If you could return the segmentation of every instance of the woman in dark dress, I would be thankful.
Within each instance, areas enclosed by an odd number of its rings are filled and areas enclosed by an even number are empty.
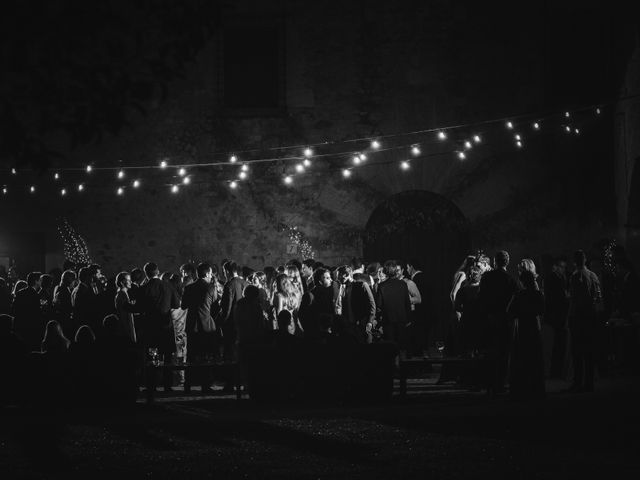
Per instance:
[[[510,395],[513,400],[539,399],[545,397],[544,364],[543,357],[540,320],[544,310],[544,297],[538,287],[534,273],[524,269],[519,276],[523,289],[515,294],[508,310],[509,316],[514,322],[514,338],[511,361]]]

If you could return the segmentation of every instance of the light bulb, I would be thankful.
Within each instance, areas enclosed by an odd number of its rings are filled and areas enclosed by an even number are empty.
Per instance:
[[[581,131],[577,128],[573,131],[575,131],[575,134],[579,134],[580,132]]]
[[[420,154],[421,152],[418,146],[413,146],[411,150],[411,153],[415,156],[421,155]]]
[[[351,176],[351,170],[347,169],[343,169],[342,173],[343,175],[343,177],[348,178]]]
[[[519,141],[521,140],[521,136],[519,134],[515,134],[517,135],[514,135],[515,140]]]
[[[58,180],[60,176],[59,177],[59,173],[56,172],[54,175],[54,179],[57,180]]]
[[[353,157],[353,162],[356,166],[357,165],[361,163],[361,160],[359,156],[357,155]]]
[[[402,161],[400,165],[401,169],[406,170],[408,170],[410,167],[410,165],[408,161]]]
[[[242,171],[238,174],[239,179],[244,180],[247,178],[247,173]]]
[[[307,157],[311,157],[313,154],[313,152],[311,148],[306,148],[304,151],[304,156]]]
[[[87,165],[86,170],[87,174],[88,173],[92,172],[92,167],[91,165]]]
[[[30,192],[33,193],[35,192],[35,186],[32,185],[30,188]]]
[[[118,187],[117,191],[117,195],[123,195],[124,191],[124,189],[122,187]]]
[[[229,160],[231,164],[232,163],[236,163],[238,159],[237,160],[237,156],[233,155],[232,155]]]
[[[288,175],[286,176],[285,176],[283,180],[285,184],[289,185],[292,184],[293,180],[294,179],[290,176]]]
[[[596,114],[599,115],[601,114],[601,110],[600,108],[596,108]]]
[[[570,118],[570,112],[566,111],[568,112],[565,112],[565,116],[566,118]]]
[[[231,181],[229,185],[231,189],[236,189],[238,185],[236,181]]]
[[[517,141],[516,144],[519,147],[517,148],[522,148],[523,145],[521,141]]]
[[[122,179],[125,175],[124,171],[122,170],[120,170],[117,175],[119,179]]]
[[[79,190],[80,192],[84,190],[84,188],[83,184],[79,184],[77,188],[78,188],[78,192]]]
[[[464,145],[466,149],[471,149],[472,147],[472,145],[470,141],[465,141]]]
[[[15,168],[12,168],[11,171],[12,174],[15,175],[17,174],[17,172]]]
[[[184,168],[180,168],[178,172],[179,176],[185,176],[186,174],[186,169]]]
[[[3,194],[7,194],[7,188],[5,187],[3,187],[2,192]]]
[[[565,131],[570,133],[571,131],[571,130],[570,126],[565,126]]]
[[[363,153],[360,153],[358,156],[362,162],[366,161],[367,160],[367,156]]]
[[[457,155],[460,160],[462,160],[466,159],[466,156],[464,152],[458,152],[458,154]]]
[[[179,188],[178,185],[173,185],[171,188],[171,192],[174,193],[174,194],[179,192]]]
[[[63,196],[67,195],[65,194],[67,193],[65,188],[61,189],[61,195]]]
[[[303,165],[301,164],[296,164],[295,168],[297,173],[303,173],[304,171],[305,170]]]
[[[513,129],[513,123],[510,121],[509,120],[506,124],[506,127],[509,129]]]
[[[134,188],[138,188],[140,185],[140,181],[136,179],[137,180],[134,180],[133,184],[132,184]]]
[[[373,140],[371,143],[371,148],[375,150],[379,149],[381,146],[380,142],[376,140]]]
[[[311,161],[308,159],[304,159],[303,163],[304,167],[310,167],[311,165]]]
[[[540,128],[540,126],[538,122],[536,122],[533,124],[533,128],[536,130],[539,130]]]
[[[160,163],[160,168],[164,169],[165,168],[167,167],[167,161],[163,160]]]
[[[246,172],[250,169],[249,168],[247,164],[243,164],[241,167],[241,171]]]
[[[443,131],[439,131],[438,134],[438,138],[441,140],[445,140],[447,137],[446,133]]]
[[[183,179],[183,184],[187,185],[190,184],[191,180],[190,177],[186,176]]]

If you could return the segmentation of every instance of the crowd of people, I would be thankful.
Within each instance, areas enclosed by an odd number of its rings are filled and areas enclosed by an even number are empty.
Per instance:
[[[87,357],[100,350],[106,358],[117,359],[136,351],[142,359],[149,352],[157,353],[164,362],[191,362],[242,361],[244,351],[258,345],[297,341],[319,344],[335,337],[355,345],[387,341],[397,344],[400,358],[428,354],[433,321],[426,276],[418,260],[366,264],[357,257],[350,264],[331,269],[316,260],[292,260],[279,268],[267,267],[259,272],[226,260],[220,271],[213,263],[183,264],[178,272],[161,272],[155,262],[119,274],[109,282],[97,264],[65,269],[59,276],[31,271],[23,281],[12,275],[0,279],[0,311],[4,351],[69,352],[78,364],[87,364]],[[555,330],[551,376],[561,376],[569,332],[575,371],[573,391],[593,390],[594,382],[593,344],[601,295],[599,278],[587,268],[587,258],[582,250],[574,254],[575,270],[567,277],[567,262],[562,258],[555,259],[552,273],[545,276],[543,287],[534,262],[527,258],[519,262],[517,279],[508,274],[509,254],[499,250],[492,261],[483,254],[468,256],[455,274],[450,295],[452,314],[447,340],[449,353],[486,360],[486,367],[471,381],[492,393],[504,393],[507,382],[513,398],[544,397],[544,365],[542,357],[541,324],[542,320]],[[617,267],[623,278],[621,314],[630,316],[636,313],[638,280],[630,261],[620,257]],[[185,391],[198,382],[204,391],[211,388],[211,379],[186,374]],[[164,388],[171,391],[173,382],[170,369],[164,369]]]

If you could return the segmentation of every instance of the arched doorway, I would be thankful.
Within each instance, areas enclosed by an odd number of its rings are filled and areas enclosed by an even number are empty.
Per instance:
[[[363,253],[366,260],[383,262],[388,259],[419,259],[428,280],[429,292],[421,292],[427,301],[426,306],[433,318],[431,336],[432,340],[445,338],[447,319],[450,314],[450,304],[449,295],[453,274],[470,251],[471,243],[467,220],[455,204],[441,195],[429,191],[413,190],[399,193],[388,198],[373,211],[367,223],[363,240]]]

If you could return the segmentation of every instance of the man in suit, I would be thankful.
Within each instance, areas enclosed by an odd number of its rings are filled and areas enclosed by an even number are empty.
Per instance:
[[[76,280],[76,273],[72,270],[66,270],[62,275],[60,284],[55,287],[53,298],[53,304],[57,319],[61,325],[66,336],[71,339],[75,336],[75,331],[72,319],[73,310],[72,297],[72,289],[73,285]]]
[[[101,327],[101,320],[99,316],[97,297],[91,284],[93,276],[93,271],[88,267],[82,267],[79,272],[79,282],[72,293],[73,317],[72,322],[74,331],[83,325],[88,325],[93,331],[95,335]]]
[[[172,359],[172,354],[176,352],[175,335],[171,313],[171,309],[180,308],[180,303],[177,292],[168,281],[164,281],[159,278],[159,270],[157,264],[151,262],[144,265],[144,270],[147,280],[140,292],[139,305],[144,318],[143,341],[145,348],[157,348],[160,355],[164,356],[165,363],[170,363]],[[164,369],[164,391],[171,391],[172,376],[170,370]]]
[[[27,283],[28,287],[16,293],[12,308],[13,310],[15,332],[25,343],[30,350],[35,351],[40,351],[40,346],[43,338],[45,327],[45,319],[42,314],[40,306],[40,300],[39,293],[41,272],[30,272],[27,277]]]
[[[189,363],[201,361],[203,356],[214,353],[215,347],[215,334],[216,326],[211,314],[211,307],[218,298],[216,288],[213,282],[213,271],[211,265],[207,263],[201,263],[196,268],[197,280],[185,287],[181,302],[181,308],[187,310],[187,316],[185,329],[187,336],[187,359]],[[210,390],[210,381],[203,376],[200,380],[203,391]],[[189,391],[194,379],[188,374],[185,380],[185,391]]]
[[[303,295],[299,312],[299,318],[305,333],[305,339],[309,339],[313,341],[318,341],[323,333],[332,327],[339,290],[337,283],[332,280],[329,270],[319,267],[314,270],[313,279],[313,288]]]
[[[376,305],[373,293],[369,285],[369,276],[364,273],[356,273],[347,296],[348,314],[351,321],[355,327],[358,341],[366,343],[373,343],[372,330],[375,325]]]
[[[235,348],[236,336],[234,320],[235,307],[238,301],[243,297],[243,293],[246,283],[239,275],[239,266],[233,261],[224,262],[223,268],[227,280],[224,287],[221,303],[221,324],[223,332],[224,358],[231,361],[235,356]]]
[[[378,314],[380,315],[385,338],[394,342],[398,345],[401,358],[405,357],[407,348],[406,327],[411,317],[411,308],[408,289],[406,282],[398,279],[398,267],[397,262],[392,259],[384,263],[384,273],[387,279],[379,284],[376,299],[376,303]]]
[[[562,258],[556,258],[553,264],[551,273],[545,279],[544,283],[545,305],[544,321],[554,330],[553,343],[550,367],[550,378],[561,378],[564,366],[568,337],[568,332],[567,317],[569,301],[568,296],[568,287],[566,275],[566,261]]]

